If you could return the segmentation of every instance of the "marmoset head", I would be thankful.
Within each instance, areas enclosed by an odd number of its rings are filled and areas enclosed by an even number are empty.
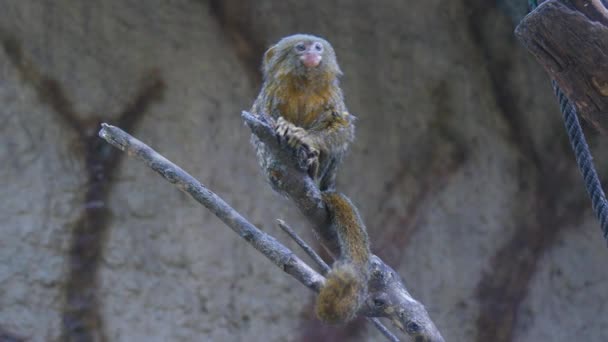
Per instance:
[[[265,79],[271,77],[278,78],[290,75],[305,77],[312,80],[316,77],[336,77],[341,75],[342,73],[337,63],[335,53],[331,44],[324,39],[316,36],[305,34],[296,34],[284,38],[267,50],[264,56],[263,69]]]

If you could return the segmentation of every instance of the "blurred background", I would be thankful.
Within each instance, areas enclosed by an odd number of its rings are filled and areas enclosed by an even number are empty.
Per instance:
[[[0,341],[382,341],[382,337],[362,319],[345,326],[325,326],[314,317],[312,293],[269,262],[202,207],[140,163],[126,158],[96,137],[100,121],[120,126],[190,172],[254,223],[298,250],[275,225],[275,218],[284,219],[310,241],[315,241],[306,222],[288,201],[271,192],[259,169],[239,112],[250,107],[261,83],[259,68],[264,50],[283,36],[299,32],[325,36],[334,46],[344,75],[342,84],[350,111],[358,117],[357,138],[338,176],[338,189],[353,199],[367,224],[374,252],[400,272],[413,296],[425,304],[446,341],[608,341],[607,308],[608,252],[574,161],[547,75],[513,37],[514,26],[527,11],[526,0],[328,1],[316,2],[285,0],[236,1],[154,0],[147,1],[1,0],[0,5],[0,232]],[[601,175],[608,171],[608,139],[585,127]]]

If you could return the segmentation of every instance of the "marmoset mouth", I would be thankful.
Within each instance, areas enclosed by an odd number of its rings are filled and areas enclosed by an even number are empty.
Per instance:
[[[308,53],[300,57],[301,62],[308,68],[310,68],[317,67],[320,63],[322,59],[320,55],[312,53]]]

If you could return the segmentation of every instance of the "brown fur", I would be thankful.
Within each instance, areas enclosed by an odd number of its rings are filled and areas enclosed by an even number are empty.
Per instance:
[[[369,260],[371,254],[366,229],[355,207],[345,195],[330,191],[321,194],[330,214],[332,227],[336,232],[340,247],[340,255],[327,277],[326,283],[319,293],[316,303],[316,314],[322,320],[329,323],[339,323],[348,321],[355,317],[357,312],[364,301],[367,289],[367,283],[369,276]]]
[[[342,323],[350,320],[355,317],[363,299],[361,298],[365,291],[365,285],[361,282],[359,274],[346,264],[345,266],[333,269],[328,275],[324,286],[317,297],[315,309],[318,317],[325,322],[330,323]]]
[[[347,197],[342,194],[335,192],[324,192],[322,195],[324,201],[330,211],[332,224],[336,230],[340,244],[341,252],[341,258],[346,258],[356,265],[361,266],[366,265],[370,258],[370,254],[368,238],[366,230],[361,218],[353,205]]]

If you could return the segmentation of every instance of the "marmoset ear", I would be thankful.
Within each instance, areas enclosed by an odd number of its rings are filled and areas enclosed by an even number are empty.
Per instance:
[[[275,55],[276,49],[276,45],[274,45],[267,50],[264,55],[263,60],[262,66],[262,70],[264,77],[268,77],[267,76],[270,72],[269,68],[271,64],[270,62],[274,55]]]
[[[276,51],[276,45],[275,45],[271,47],[265,52],[263,59],[263,65],[266,66],[272,58],[274,55]]]

